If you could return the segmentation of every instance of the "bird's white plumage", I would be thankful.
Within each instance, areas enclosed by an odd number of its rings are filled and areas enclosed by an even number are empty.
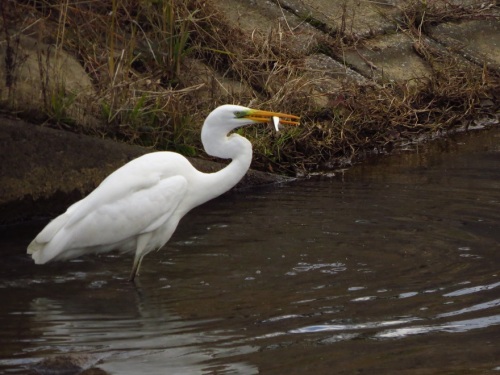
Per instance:
[[[38,235],[30,246],[34,251],[44,249],[35,258],[36,263],[45,263],[52,260],[67,259],[93,252],[105,251],[109,248],[120,247],[123,252],[135,250],[135,236],[149,232],[153,232],[165,225],[182,202],[187,192],[187,179],[180,174],[179,167],[193,167],[188,163],[182,163],[184,158],[176,153],[159,152],[146,155],[133,161],[111,174],[100,186],[84,199],[74,204],[62,215],[52,222]],[[167,162],[173,159],[179,159],[177,164],[172,165]],[[131,242],[127,247],[125,242]]]
[[[251,143],[241,136],[234,134],[226,136],[230,130],[245,125],[269,120],[270,116],[283,114],[252,110],[241,106],[226,105],[216,109],[206,118],[202,131],[202,141],[207,152],[215,156],[234,159],[227,167],[216,173],[206,174],[195,169],[185,157],[171,152],[158,152],[147,154],[132,161],[112,173],[88,196],[69,207],[65,213],[56,218],[45,227],[29,245],[28,252],[39,265],[50,261],[69,259],[83,255],[108,251],[116,249],[122,252],[135,252],[134,264],[131,276],[132,280],[136,274],[142,259],[151,250],[160,248],[168,241],[175,230],[180,219],[191,209],[227,191],[241,179],[249,167],[252,155]],[[298,117],[286,115],[294,119]],[[287,121],[292,124],[297,122]]]

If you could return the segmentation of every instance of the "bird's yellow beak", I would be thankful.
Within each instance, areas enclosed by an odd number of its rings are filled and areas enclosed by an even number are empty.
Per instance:
[[[279,121],[284,124],[291,125],[299,125],[300,117],[293,115],[276,112],[267,111],[259,110],[253,110],[253,109],[245,113],[243,117],[252,121],[259,122],[267,123],[268,122],[272,122],[273,117],[279,117]]]

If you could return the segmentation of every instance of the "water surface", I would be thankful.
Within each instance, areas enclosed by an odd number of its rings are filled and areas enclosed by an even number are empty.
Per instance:
[[[146,257],[136,287],[126,281],[133,259],[113,254],[36,267],[25,254],[26,246],[47,221],[42,221],[1,228],[0,246],[5,252],[0,268],[0,373],[25,375],[40,360],[57,355],[77,355],[83,368],[95,366],[110,374],[311,374],[328,373],[469,374],[500,373],[500,130],[493,130],[435,144],[431,149],[422,149],[341,172],[333,178],[303,180],[286,185],[242,191],[226,195],[199,208],[186,217],[167,247]]]

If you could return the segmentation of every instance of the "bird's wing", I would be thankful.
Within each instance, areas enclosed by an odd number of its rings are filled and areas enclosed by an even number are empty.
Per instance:
[[[93,192],[83,199],[77,202],[68,208],[67,213],[71,216],[65,226],[70,226],[79,221],[86,216],[100,207],[128,197],[135,193],[152,188],[158,184],[162,179],[159,173],[142,174],[135,173],[131,173],[127,175],[118,170],[113,173],[98,186]]]
[[[128,193],[119,195],[114,198],[110,197],[96,206],[96,200],[81,200],[71,213],[71,218],[63,229],[71,248],[79,248],[95,246],[108,245],[122,241],[142,233],[153,231],[167,221],[176,210],[186,193],[187,189],[187,180],[181,176],[175,176],[159,180],[139,189],[129,189]]]
[[[98,207],[129,196],[135,192],[146,190],[153,187],[161,181],[170,177],[178,176],[188,172],[188,167],[192,167],[186,159],[180,155],[170,152],[157,152],[144,155],[133,160],[115,171],[106,178],[102,182],[97,188],[84,199],[77,202],[68,208],[67,213],[71,216],[65,226],[70,226],[79,221]],[[177,168],[181,166],[184,168]]]

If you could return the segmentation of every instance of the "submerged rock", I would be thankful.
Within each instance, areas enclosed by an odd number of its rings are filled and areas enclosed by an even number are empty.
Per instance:
[[[101,369],[92,367],[97,361],[95,357],[85,354],[75,353],[77,354],[65,354],[47,358],[39,362],[33,366],[33,371],[38,374],[43,375],[106,375],[108,373]]]

